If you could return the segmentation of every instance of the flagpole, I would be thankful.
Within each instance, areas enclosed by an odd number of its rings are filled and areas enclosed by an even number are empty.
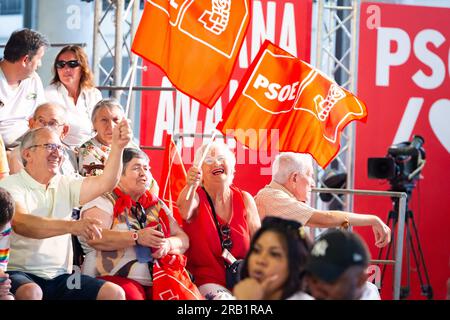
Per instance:
[[[125,114],[128,119],[129,117],[129,113],[131,101],[132,94],[132,90],[134,85],[135,77],[136,72],[137,64],[139,58],[137,55],[133,61],[131,74],[129,88],[127,102],[125,110]]]
[[[218,130],[214,129],[212,135],[211,139],[208,143],[202,155],[202,156],[197,164],[193,164],[198,168],[201,167],[202,164],[205,159],[214,140]],[[191,185],[186,196],[186,200],[188,200],[194,188],[193,185]]]

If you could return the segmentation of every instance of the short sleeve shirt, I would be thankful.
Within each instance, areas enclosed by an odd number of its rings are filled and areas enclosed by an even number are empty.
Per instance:
[[[47,186],[36,181],[23,169],[16,174],[8,176],[0,181],[0,186],[9,191],[15,201],[20,203],[30,214],[43,217],[65,220],[70,220],[73,208],[79,206],[80,191],[83,178],[79,177],[57,175],[51,179]],[[13,231],[11,235],[11,247],[8,267],[9,271],[23,271],[47,279],[52,279],[58,276],[72,271],[72,260],[73,254],[72,250],[71,235],[67,234],[44,239],[31,239],[17,234]]]

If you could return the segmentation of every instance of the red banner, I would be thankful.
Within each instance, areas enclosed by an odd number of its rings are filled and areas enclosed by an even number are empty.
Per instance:
[[[309,61],[311,45],[311,20],[312,0],[299,1],[295,0],[251,0],[252,18],[245,38],[232,76],[228,86],[213,108],[209,109],[203,107],[196,101],[183,94],[177,97],[175,93],[170,91],[143,91],[142,96],[140,145],[158,148],[164,146],[166,134],[180,133],[185,135],[182,141],[182,148],[181,153],[186,169],[192,164],[195,148],[202,142],[201,138],[188,136],[197,133],[209,134],[221,118],[224,110],[237,88],[238,84],[251,62],[257,54],[263,42],[267,39],[294,55],[305,61]],[[276,154],[261,154],[242,147],[239,143],[234,147],[234,139],[227,141],[241,159],[237,163],[234,182],[248,192],[254,194],[270,180],[270,165]],[[143,73],[142,84],[148,86],[171,87],[170,81],[154,64],[146,63],[147,71]],[[148,152],[152,159],[152,173],[158,178],[162,168],[163,151],[153,150]]]
[[[250,5],[249,0],[234,0],[231,6],[231,0],[150,0],[146,2],[142,17],[132,45],[133,52],[154,63],[162,69],[177,89],[212,108],[227,85],[246,32],[250,16]]]
[[[363,126],[357,126],[355,174],[355,187],[359,189],[386,190],[392,188],[387,180],[369,180],[367,162],[369,157],[386,157],[389,146],[405,141],[411,141],[413,135],[421,135],[424,139],[423,147],[426,152],[426,162],[408,203],[417,227],[424,258],[436,299],[444,299],[446,294],[446,285],[449,274],[450,248],[450,236],[448,230],[450,223],[450,210],[447,202],[450,177],[450,80],[449,76],[450,8],[397,5],[374,2],[361,5],[358,80],[358,94],[366,103],[371,112],[367,124]],[[386,221],[392,206],[390,198],[355,197],[355,208],[356,212],[371,212],[377,214]],[[422,298],[417,266],[411,256],[411,261],[404,260],[403,276],[406,277],[406,264],[411,266],[411,298]],[[382,298],[392,298],[392,267],[387,266],[387,279],[383,282]],[[372,255],[377,257],[378,250],[372,247]],[[425,281],[424,271],[421,267],[421,274]],[[369,239],[374,236],[367,233]]]
[[[274,150],[310,153],[321,166],[325,167],[334,157],[340,148],[340,134],[344,127],[353,120],[365,120],[367,115],[364,104],[349,92],[342,88],[306,63],[288,53],[267,40],[241,82],[237,91],[218,126],[218,130],[227,135],[233,135],[240,142],[255,150]],[[275,140],[269,130],[274,130],[278,133]]]

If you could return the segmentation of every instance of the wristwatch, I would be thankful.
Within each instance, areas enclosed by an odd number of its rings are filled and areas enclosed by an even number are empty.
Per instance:
[[[137,246],[138,244],[139,235],[137,231],[134,231],[132,234],[132,238],[135,242]]]

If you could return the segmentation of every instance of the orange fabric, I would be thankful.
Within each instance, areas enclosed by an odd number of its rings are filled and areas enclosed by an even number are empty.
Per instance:
[[[190,277],[185,268],[186,264],[186,257],[183,255],[169,254],[155,261],[153,268],[153,300],[204,300],[204,298],[199,291],[196,285],[191,281]]]
[[[209,107],[213,107],[215,103],[227,85],[246,32],[250,18],[250,0],[233,0],[233,7],[230,0],[178,0],[174,1],[162,0],[153,0],[146,3],[132,46],[132,51],[160,67],[166,74],[174,86],[181,91]]]
[[[342,88],[308,64],[293,56],[270,42],[266,41],[241,82],[239,88],[225,111],[222,122],[217,126],[222,133],[235,136],[237,140],[253,149],[260,150],[272,150],[310,153],[323,168],[334,158],[340,147],[340,133],[348,123],[354,120],[366,120],[367,112],[364,103],[348,91]],[[279,131],[267,132],[259,129],[275,129]],[[255,129],[253,133],[245,130]],[[239,132],[235,129],[244,130]]]
[[[183,222],[176,203],[179,194],[186,184],[186,180],[187,174],[180,155],[171,135],[168,135],[166,139],[165,152],[163,162],[163,167],[161,177],[159,184],[160,188],[160,193],[159,197],[166,203],[173,213],[174,217],[181,227]]]

